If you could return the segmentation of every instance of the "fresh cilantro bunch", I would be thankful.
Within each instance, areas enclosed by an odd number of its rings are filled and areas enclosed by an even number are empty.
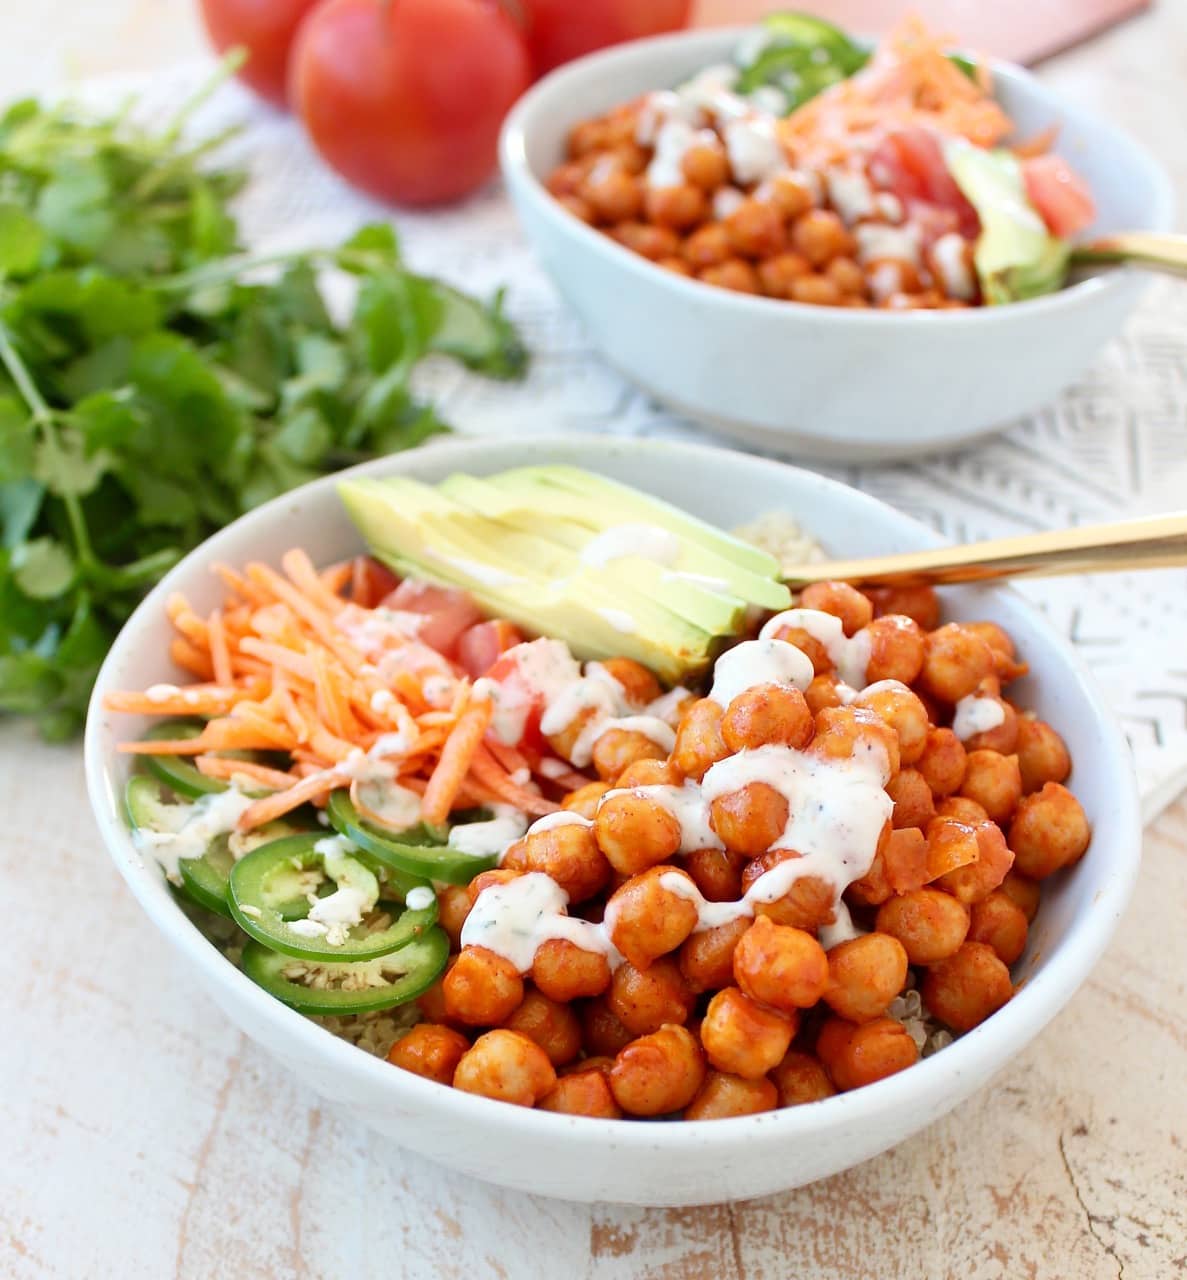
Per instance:
[[[442,352],[493,378],[514,378],[525,368],[526,354],[497,297],[490,306],[405,268],[391,227],[369,226],[338,249],[293,254],[261,262],[238,254],[236,223],[227,205],[244,177],[208,166],[207,156],[227,135],[192,144],[182,137],[191,102],[159,133],[146,132],[121,115],[97,120],[70,108],[24,101],[0,117],[0,712],[34,715],[44,737],[61,740],[78,731],[98,666],[118,629],[148,586],[205,536],[249,508],[322,473],[417,444],[448,427],[409,389],[411,371],[428,353]],[[345,322],[330,317],[317,281],[326,268],[348,272],[358,280],[353,309]]]

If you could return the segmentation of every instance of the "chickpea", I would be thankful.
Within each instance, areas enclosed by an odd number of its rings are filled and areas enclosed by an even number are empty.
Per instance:
[[[906,893],[923,886],[928,882],[929,875],[927,838],[923,830],[913,827],[892,830],[879,850],[883,855],[888,883],[894,893]]]
[[[788,294],[789,300],[809,305],[828,306],[840,306],[844,298],[843,292],[834,280],[825,274],[810,273],[796,277],[789,283]]]
[[[556,1081],[555,1070],[542,1049],[526,1036],[506,1029],[496,1029],[483,1034],[462,1057],[457,1066],[453,1082],[454,1088],[518,1105],[530,1107],[554,1088]]]
[[[928,731],[923,752],[915,763],[935,797],[943,797],[959,790],[967,767],[967,754],[964,746],[951,729],[931,727]]]
[[[1017,869],[1031,879],[1040,880],[1060,869],[1077,862],[1087,849],[1091,836],[1091,830],[1082,806],[1074,795],[1059,783],[1046,782],[1040,791],[1022,798],[1009,829],[1009,843],[1015,854]]]
[[[769,258],[783,251],[786,246],[786,233],[782,216],[774,206],[766,202],[750,197],[741,201],[724,220],[727,236],[735,253],[742,257],[753,259]]]
[[[671,760],[680,773],[699,783],[710,766],[731,754],[721,735],[721,723],[724,713],[722,708],[711,699],[703,698],[693,703],[684,713],[677,729],[675,746]]]
[[[539,1100],[539,1109],[566,1114],[605,1119],[620,1119],[623,1113],[613,1098],[607,1075],[597,1070],[584,1070],[565,1075],[558,1079],[554,1087]]]
[[[1028,934],[1028,922],[1024,911],[1007,893],[997,890],[972,906],[969,940],[989,944],[1001,961],[1011,967],[1019,958],[1025,948]]]
[[[815,675],[827,674],[833,670],[833,663],[825,645],[802,628],[782,624],[774,631],[774,637],[794,646],[807,656],[812,663]]]
[[[856,247],[854,239],[836,213],[826,210],[812,209],[796,219],[790,230],[791,246],[806,258],[814,267],[821,268],[839,256],[853,257]]]
[[[604,673],[609,676],[621,687],[628,702],[638,708],[642,708],[661,696],[663,691],[655,675],[640,663],[632,659],[623,657],[612,657],[602,661],[599,665]]]
[[[578,195],[585,181],[588,171],[588,165],[579,162],[571,161],[556,168],[549,177],[546,184],[547,188],[552,195],[561,200]]]
[[[774,744],[797,748],[805,746],[814,732],[814,721],[803,694],[793,686],[774,684],[759,684],[737,695],[727,707],[721,723],[722,738],[731,752]]]
[[[911,765],[920,759],[927,747],[929,727],[927,710],[919,697],[904,685],[893,682],[884,682],[866,688],[855,700],[852,705],[869,709],[896,732],[899,740],[900,761],[904,765]]]
[[[818,1030],[815,1048],[818,1058],[830,1072],[857,1029],[857,1025],[834,1015],[827,1018]]]
[[[855,1028],[844,1041],[828,1069],[839,1091],[847,1091],[873,1083],[907,1068],[918,1060],[919,1050],[901,1023],[889,1018],[879,1018]]]
[[[522,871],[513,867],[499,867],[480,873],[463,889],[468,901],[468,909],[472,909],[481,893],[487,888],[509,883],[521,875]]]
[[[581,221],[589,225],[594,225],[597,221],[597,215],[593,206],[578,193],[557,195],[558,203]]]
[[[785,1014],[764,1007],[736,987],[728,987],[716,993],[710,1001],[701,1028],[701,1040],[710,1064],[718,1070],[751,1079],[760,1078],[780,1062],[787,1051],[797,1028],[798,1013]]]
[[[610,938],[616,948],[637,969],[644,970],[657,958],[677,949],[692,932],[698,921],[698,910],[694,900],[668,887],[674,881],[682,884],[695,896],[696,886],[686,872],[671,866],[659,865],[631,878],[611,896],[606,908],[605,919]]]
[[[767,296],[784,299],[790,298],[792,286],[795,280],[811,274],[812,267],[802,255],[790,251],[786,251],[763,259],[757,264],[757,271],[762,291]]]
[[[995,663],[995,674],[1002,682],[1008,682],[1026,673],[1028,669],[1027,664],[1017,662],[1014,643],[1006,631],[996,623],[985,621],[962,624],[968,629],[973,631],[984,639],[994,653]]]
[[[834,282],[844,295],[851,298],[864,298],[866,293],[866,276],[860,265],[852,257],[837,257],[829,264],[825,272],[826,276]]]
[[[588,1055],[614,1057],[633,1037],[633,1033],[625,1027],[611,1009],[606,996],[600,996],[586,1003],[580,1014],[582,1025],[583,1046]]]
[[[1007,1002],[1014,993],[1008,969],[989,944],[967,940],[955,954],[928,969],[921,990],[923,1002],[930,1012],[954,1031],[965,1032],[976,1026]]]
[[[1002,709],[1002,722],[993,728],[971,735],[965,742],[966,751],[973,752],[983,750],[989,750],[1004,756],[1012,756],[1017,748],[1019,717],[1017,711],[1009,702],[996,695],[979,688],[977,692],[978,697],[992,698]]]
[[[746,856],[724,849],[706,848],[689,852],[683,856],[683,865],[704,898],[714,902],[734,901],[742,895],[742,873]]]
[[[544,942],[535,953],[531,973],[532,980],[543,995],[562,1004],[580,997],[599,996],[608,989],[611,977],[608,961],[603,954],[584,950],[566,939],[551,939]]]
[[[387,1061],[398,1067],[441,1084],[451,1085],[458,1062],[471,1046],[466,1037],[449,1027],[420,1022],[392,1045],[387,1055]]]
[[[1041,899],[1041,887],[1037,881],[1032,880],[1012,868],[1000,885],[1000,890],[1022,910],[1028,924],[1032,923],[1037,914]]]
[[[697,994],[730,986],[733,982],[733,959],[737,943],[750,926],[750,920],[744,917],[716,927],[692,934],[681,946],[678,961],[680,971],[690,989]]]
[[[614,1060],[613,1056],[603,1055],[583,1057],[558,1069],[558,1077],[580,1074],[586,1072],[597,1072],[607,1079]]]
[[[849,759],[859,750],[876,744],[882,747],[886,755],[889,775],[892,779],[899,771],[901,761],[898,734],[871,709],[854,706],[827,708],[818,713],[815,719],[816,733],[809,749],[812,753],[833,759]]]
[[[611,788],[609,784],[604,782],[594,782],[581,787],[567,795],[562,802],[562,808],[568,811],[574,812],[591,821],[595,818],[600,802]]]
[[[869,293],[876,303],[886,304],[904,296],[911,296],[917,293],[921,284],[918,271],[910,262],[895,258],[882,258],[867,262],[865,269]]]
[[[802,591],[799,606],[828,613],[841,619],[845,636],[852,636],[872,621],[873,609],[868,599],[848,583],[837,581],[825,581],[811,584]]]
[[[626,248],[654,261],[667,257],[677,256],[680,252],[680,241],[678,235],[671,228],[641,222],[625,221],[613,227],[608,234]]]
[[[947,796],[936,805],[936,817],[945,817],[972,826],[989,821],[989,816],[983,806],[971,798],[959,795]]]
[[[668,761],[650,758],[637,761],[627,767],[618,778],[615,785],[617,789],[629,789],[646,786],[665,785],[680,786],[683,780],[677,769]]]
[[[1005,756],[990,750],[975,750],[968,753],[965,776],[960,789],[961,795],[980,804],[992,820],[999,823],[1006,823],[1017,807],[1023,791],[1017,756]]]
[[[836,886],[818,876],[806,875],[795,879],[786,893],[773,900],[754,902],[755,915],[766,917],[778,924],[813,931],[835,920]],[[750,862],[744,869],[742,875],[742,888],[748,891],[765,874],[781,863],[801,857],[797,851],[788,849],[771,850]]]
[[[706,141],[690,147],[684,154],[681,164],[683,175],[689,183],[710,194],[730,181],[730,165],[724,148],[720,143],[712,144]]]
[[[605,781],[614,782],[628,766],[640,760],[649,759],[663,760],[667,753],[654,739],[639,731],[615,727],[601,733],[593,746],[593,764],[600,778]]]
[[[581,122],[572,128],[568,136],[567,151],[570,159],[577,159],[591,153],[606,150],[610,145],[610,131],[605,119],[594,119]]]
[[[895,587],[880,587],[868,589],[867,593],[873,605],[876,618],[891,614],[906,616],[914,620],[923,631],[932,631],[939,626],[941,613],[938,595],[932,586],[899,586]]]
[[[887,901],[896,892],[890,883],[885,850],[878,849],[865,875],[850,883],[845,892],[846,901],[859,906],[877,906]],[[896,832],[892,830],[891,837],[907,835],[914,832],[922,842],[925,860],[926,856],[926,840],[917,828],[906,828]]]
[[[636,140],[639,126],[639,109],[636,103],[625,103],[613,108],[604,119],[607,144],[616,149],[629,145],[637,146]]]
[[[895,937],[878,932],[873,932],[839,944],[828,951],[829,985],[822,998],[838,1015],[857,1023],[867,1022],[883,1014],[891,1002],[902,990],[906,982],[908,961],[904,947]]]
[[[765,917],[758,917],[738,942],[734,955],[734,977],[739,987],[753,999],[786,1013],[813,1006],[823,995],[829,980],[828,961],[823,949],[812,935],[802,930],[776,924]]]
[[[639,970],[627,960],[614,971],[607,997],[608,1007],[632,1035],[645,1035],[666,1024],[685,1024],[692,1012],[696,998],[673,958],[664,957],[655,961],[645,970]]]
[[[656,260],[657,266],[674,274],[687,278],[693,278],[693,271],[685,260],[679,257],[670,256]]]
[[[600,847],[593,827],[571,824],[532,833],[515,843],[503,856],[503,869],[510,867],[527,872],[542,872],[550,876],[568,895],[570,904],[580,903],[600,892],[608,883],[611,867]]]
[[[610,1074],[609,1083],[616,1102],[628,1114],[644,1116],[662,1115],[680,1110],[690,1103],[701,1087],[706,1071],[703,1055],[693,1035],[685,1027],[666,1025],[629,1043],[618,1054]]]
[[[714,799],[710,805],[710,825],[729,850],[753,857],[765,852],[778,838],[787,824],[789,809],[786,797],[767,783],[752,782],[733,792]]]
[[[952,956],[965,941],[970,925],[970,912],[958,899],[937,889],[925,887],[889,899],[878,910],[875,926],[877,932],[898,939],[910,964],[927,966]]]
[[[581,1026],[577,1015],[569,1005],[551,1000],[537,990],[528,990],[518,1007],[504,1023],[507,1028],[525,1035],[543,1049],[553,1066],[557,1067],[573,1061],[580,1054],[582,1042]]]
[[[514,964],[484,947],[466,946],[443,980],[445,1010],[449,1018],[468,1025],[481,1026],[499,1025],[506,1021],[524,998],[524,984]]]
[[[917,770],[908,768],[902,770],[887,783],[886,790],[894,802],[893,825],[896,829],[911,827],[924,829],[935,815],[934,799],[925,779]]]
[[[598,809],[593,830],[599,847],[614,869],[624,875],[634,875],[650,867],[669,860],[679,849],[682,833],[678,819],[659,802],[636,792],[623,792],[607,797]]]
[[[678,186],[647,189],[644,201],[644,207],[647,220],[654,225],[680,231],[688,230],[704,222],[708,214],[708,202],[703,188],[688,183]]]
[[[799,218],[815,206],[816,198],[812,188],[803,176],[792,173],[782,173],[765,182],[756,198],[767,200],[777,209],[784,220],[790,222]]]
[[[827,707],[835,707],[843,705],[839,689],[840,679],[833,671],[815,676],[804,693],[807,704],[814,717],[818,713]]]
[[[778,1093],[778,1106],[786,1107],[815,1102],[834,1095],[836,1091],[823,1064],[810,1054],[792,1049],[771,1073],[771,1079]]]
[[[1027,795],[1039,790],[1047,782],[1063,783],[1068,776],[1071,768],[1070,757],[1063,739],[1048,723],[1028,716],[1018,718],[1018,734],[1016,746],[1023,791]]]
[[[456,965],[458,957],[453,955],[447,962],[446,967],[441,976],[424,992],[418,997],[416,1003],[425,1021],[436,1024],[445,1024],[456,1020],[450,1018],[446,1010],[443,986],[445,979]]]
[[[902,292],[893,292],[878,305],[891,311],[905,311],[925,309],[933,309],[946,305],[942,295],[936,290],[930,289],[919,292],[910,293]]]
[[[975,826],[969,823],[950,816],[937,814],[926,830],[928,879],[935,880],[955,869],[976,863],[981,858]]]
[[[952,894],[967,906],[980,901],[999,886],[1011,868],[1014,858],[999,827],[991,821],[977,823],[975,830],[978,857],[975,862],[958,867],[939,877],[936,882],[938,887]]]
[[[589,204],[600,221],[614,224],[637,220],[644,204],[644,188],[638,179],[625,171],[615,160],[607,158],[594,165],[586,179],[580,193]]]
[[[994,671],[993,651],[981,636],[958,623],[950,623],[928,634],[924,641],[924,661],[920,679],[925,689],[944,702],[953,703],[975,691],[977,686]]]
[[[471,910],[471,900],[466,886],[447,885],[437,890],[438,914],[438,922],[447,934],[454,949],[460,949],[460,934],[466,918]]]
[[[924,660],[924,634],[915,621],[906,615],[888,614],[877,618],[865,629],[870,639],[870,654],[867,665],[866,682],[873,683],[893,679],[910,686],[919,676]]]
[[[732,257],[717,265],[705,268],[698,272],[698,277],[702,282],[738,292],[756,294],[761,291],[759,279],[752,265],[742,258]]]
[[[719,223],[707,223],[691,233],[685,241],[683,247],[683,254],[687,262],[695,269],[699,270],[720,265],[732,257],[732,249],[724,226]]]
[[[773,1110],[779,1101],[776,1086],[766,1079],[744,1079],[738,1076],[711,1070],[693,1100],[684,1110],[684,1120],[709,1120],[751,1114]]]

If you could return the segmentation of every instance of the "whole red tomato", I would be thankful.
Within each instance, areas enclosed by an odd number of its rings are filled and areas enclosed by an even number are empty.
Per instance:
[[[425,205],[456,199],[481,185],[494,171],[499,128],[505,113],[530,82],[529,58],[518,27],[494,0],[324,0],[303,24],[293,51],[290,70],[290,97],[319,153],[348,181],[382,199],[400,204]]]
[[[538,77],[560,64],[609,45],[679,29],[688,23],[693,0],[520,0],[524,12],[534,75]]]
[[[287,66],[291,44],[300,21],[319,0],[200,0],[201,14],[211,41],[220,53],[233,46],[244,46],[249,58],[239,74],[240,78],[264,98],[282,108],[286,106]]]

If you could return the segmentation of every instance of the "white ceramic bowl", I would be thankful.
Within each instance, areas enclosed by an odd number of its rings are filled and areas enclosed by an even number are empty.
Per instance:
[[[731,293],[668,273],[582,223],[551,198],[541,182],[561,159],[570,126],[652,89],[674,86],[704,65],[728,60],[740,30],[683,33],[632,43],[586,57],[549,75],[524,96],[507,118],[501,140],[501,167],[526,233],[547,270],[608,361],[665,405],[756,445],[799,456],[850,461],[907,456],[950,447],[997,428],[1045,403],[1080,376],[1137,302],[1146,282],[1135,272],[1113,272],[1084,281],[1058,294],[1005,307],[953,312],[893,313],[831,309]],[[1017,66],[994,64],[996,91],[1024,138],[1054,123],[1060,126],[1059,149],[1089,181],[1100,212],[1091,234],[1126,229],[1169,230],[1173,205],[1170,184],[1158,164],[1111,124],[1064,100]]]
[[[100,673],[87,727],[86,766],[91,802],[110,854],[152,921],[187,960],[202,986],[241,1029],[318,1092],[401,1144],[470,1175],[530,1192],[577,1200],[679,1205],[750,1197],[785,1189],[840,1171],[895,1144],[958,1104],[1018,1054],[1073,994],[1102,952],[1128,899],[1140,856],[1140,823],[1127,748],[1091,680],[1067,646],[1020,597],[1004,589],[954,590],[947,599],[949,617],[990,617],[1008,628],[1033,671],[1014,691],[1062,731],[1076,760],[1072,783],[1094,825],[1094,842],[1076,870],[1050,884],[1016,975],[1027,980],[1011,1003],[959,1042],[897,1076],[819,1104],[731,1120],[691,1123],[610,1122],[526,1110],[448,1089],[404,1072],[344,1043],[266,995],[210,945],[174,903],[157,866],[143,863],[127,833],[119,799],[130,767],[114,746],[145,728],[137,719],[103,712],[104,693],[180,678],[168,660],[164,602],[171,591],[183,590],[200,611],[214,606],[220,594],[212,562],[277,561],[284,549],[301,544],[318,561],[331,561],[359,551],[359,541],[338,503],[333,478],[317,481],[244,517],[191,554],[156,588],[128,622]],[[477,441],[438,444],[361,467],[359,474],[407,473],[433,482],[458,469],[479,475],[522,463],[568,462],[635,484],[727,528],[768,510],[790,511],[831,551],[843,556],[919,548],[935,541],[925,528],[865,495],[810,473],[738,453],[657,442],[618,441],[592,437],[512,443]],[[178,989],[177,1000],[194,999],[192,987]]]

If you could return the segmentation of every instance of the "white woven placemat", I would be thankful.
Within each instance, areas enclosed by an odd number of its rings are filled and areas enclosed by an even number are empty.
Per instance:
[[[1187,289],[1163,282],[1154,287],[1122,337],[1105,352],[1089,375],[1054,404],[979,447],[934,460],[888,466],[860,463],[818,468],[907,511],[953,540],[963,541],[1187,507]],[[604,364],[537,264],[500,189],[493,186],[460,207],[428,214],[395,214],[409,264],[482,294],[508,285],[510,308],[535,356],[526,384],[493,384],[445,366],[425,374],[446,418],[466,433],[506,436],[571,430],[708,440],[716,437],[654,404]],[[1152,817],[1187,784],[1187,569],[1036,582],[1021,587],[1076,646],[1101,679],[1132,744],[1147,817]],[[239,206],[249,243],[270,248],[332,243],[366,221],[393,218],[392,212],[352,192],[318,163],[294,122],[257,104],[246,92],[231,84],[214,96],[196,123],[204,131],[240,121],[246,128],[225,154],[251,168],[252,178]],[[174,68],[145,79],[95,82],[83,87],[86,98],[111,102],[132,90],[141,93],[149,116],[177,105],[210,72],[210,63]]]

